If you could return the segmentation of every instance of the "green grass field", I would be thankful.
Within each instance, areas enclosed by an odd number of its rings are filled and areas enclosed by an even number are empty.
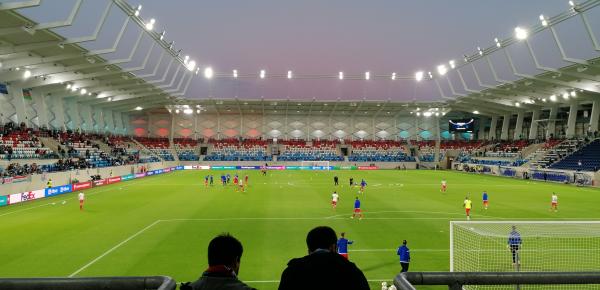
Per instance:
[[[474,202],[473,220],[523,219],[599,219],[600,190],[562,185],[440,171],[341,171],[321,172],[299,171],[270,171],[266,177],[255,171],[238,171],[240,175],[249,174],[250,185],[246,193],[235,192],[233,186],[204,188],[203,177],[208,171],[181,171],[98,188],[86,192],[86,211],[79,211],[75,193],[8,207],[0,208],[0,220],[2,235],[0,239],[0,275],[4,277],[168,275],[179,281],[195,280],[207,266],[206,251],[208,241],[219,233],[228,232],[240,239],[244,246],[240,278],[259,289],[276,289],[280,275],[290,258],[306,255],[305,237],[308,230],[319,225],[331,225],[338,233],[344,231],[355,244],[351,246],[350,259],[364,271],[373,288],[379,288],[380,280],[391,281],[400,269],[395,251],[402,239],[408,239],[412,254],[411,271],[449,270],[449,220],[465,220],[462,202],[466,193],[470,193]],[[348,187],[348,179],[351,175],[356,181],[365,178],[369,184],[365,194],[361,196],[365,216],[364,220],[350,219],[354,199],[359,189]],[[550,195],[554,190],[561,196],[559,213],[549,212]],[[340,202],[336,211],[330,207],[330,197],[333,190],[340,192]],[[490,209],[483,211],[481,204],[482,189],[490,193]],[[447,178],[449,188],[447,193],[440,193],[439,186],[441,178]],[[342,185],[336,189],[333,185],[333,177],[337,173]],[[222,171],[212,171],[217,182]]]

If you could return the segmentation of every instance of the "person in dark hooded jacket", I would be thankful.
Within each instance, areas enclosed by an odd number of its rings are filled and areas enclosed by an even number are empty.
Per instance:
[[[352,289],[357,290],[370,289],[367,280],[362,272],[354,263],[350,262],[336,252],[337,235],[332,228],[324,226],[313,228],[308,234],[306,240],[308,248],[308,255],[303,257],[290,260],[287,267],[282,274],[278,290],[323,289],[333,290],[340,289]]]

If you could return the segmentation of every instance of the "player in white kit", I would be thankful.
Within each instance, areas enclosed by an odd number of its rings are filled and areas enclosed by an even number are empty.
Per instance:
[[[80,207],[80,211],[84,210],[83,209],[84,202],[85,198],[85,194],[82,192],[81,191],[78,195]]]
[[[337,207],[337,203],[339,199],[339,196],[335,190],[334,193],[332,195],[332,201],[331,203],[333,208],[335,209]]]

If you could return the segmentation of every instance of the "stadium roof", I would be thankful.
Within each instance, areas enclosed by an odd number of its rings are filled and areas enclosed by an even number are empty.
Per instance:
[[[346,71],[341,81],[338,68],[312,72],[292,71],[290,80],[286,68],[276,72],[266,69],[262,80],[260,69],[277,66],[281,59],[272,51],[264,66],[255,65],[253,51],[242,55],[224,46],[215,59],[233,58],[250,60],[246,67],[256,66],[255,71],[240,69],[234,78],[233,63],[226,69],[218,69],[226,66],[215,63],[213,79],[203,78],[207,56],[202,56],[203,45],[189,40],[198,38],[190,36],[190,11],[178,10],[177,16],[155,12],[157,18],[142,17],[145,11],[122,0],[104,1],[73,0],[54,5],[39,1],[13,1],[0,4],[0,80],[27,88],[38,88],[53,95],[75,98],[79,102],[126,111],[142,105],[144,109],[175,109],[179,106],[201,106],[203,111],[216,113],[239,112],[273,112],[327,114],[333,110],[350,114],[409,114],[419,108],[434,108],[494,115],[568,104],[574,99],[581,104],[600,97],[600,46],[597,40],[600,26],[600,1],[590,0],[570,6],[564,1],[527,3],[502,1],[499,9],[512,9],[521,17],[522,11],[557,10],[557,14],[534,17],[529,26],[522,26],[526,40],[514,35],[490,41],[463,57],[455,57],[441,65],[435,65],[432,57],[419,57],[420,67],[431,67],[423,71],[423,80],[417,83],[413,69],[394,70],[380,62],[368,72]],[[441,32],[455,36],[444,41],[472,45],[463,36],[440,27]],[[345,61],[360,63],[371,57],[378,60],[367,48],[363,54],[355,55]],[[403,53],[386,57],[413,64],[411,55]],[[188,59],[173,41],[181,42],[192,46]],[[356,34],[352,38],[358,45],[375,36]],[[243,9],[238,6],[221,7],[216,4],[215,9],[224,13]],[[221,27],[229,34],[228,26],[214,25],[212,38],[222,34]],[[299,52],[298,59],[287,59],[300,67],[307,61]],[[310,60],[318,68],[329,63],[324,59]],[[297,25],[306,30],[315,29],[309,24],[288,24],[287,28]],[[149,2],[150,10],[162,7],[164,2]],[[168,39],[158,26],[147,29],[156,22],[166,27]],[[465,15],[476,13],[478,8],[463,7]],[[220,47],[218,41],[207,36],[212,42],[205,47]],[[260,2],[257,6],[268,5],[281,8],[280,4]],[[353,9],[362,5],[352,2],[344,9]],[[372,11],[385,8],[380,4],[373,4]],[[460,54],[436,47],[445,54]],[[310,48],[306,39],[299,43]],[[365,10],[365,16],[378,18]],[[32,74],[24,80],[25,70]],[[333,5],[323,9],[335,9],[340,7]],[[188,37],[181,37],[183,30]],[[427,32],[427,27],[418,26]],[[428,34],[427,39],[436,38]]]

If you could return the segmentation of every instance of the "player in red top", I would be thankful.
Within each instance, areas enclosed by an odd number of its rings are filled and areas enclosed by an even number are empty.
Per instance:
[[[234,185],[236,185],[237,187],[238,181],[238,176],[237,173],[234,177],[234,182],[233,180]]]
[[[441,187],[440,191],[442,192],[446,192],[447,187],[447,183],[445,179],[444,178],[441,182]]]
[[[248,175],[245,175],[244,180],[245,185],[248,186]]]

